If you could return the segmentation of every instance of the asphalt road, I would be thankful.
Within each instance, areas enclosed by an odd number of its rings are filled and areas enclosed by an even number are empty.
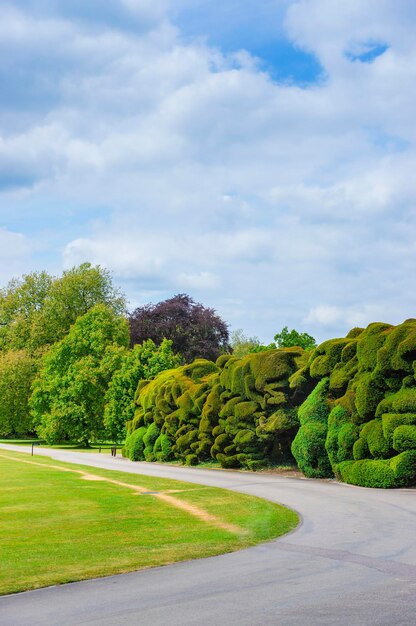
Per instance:
[[[416,626],[416,489],[382,490],[359,488],[328,481],[317,481],[243,472],[207,470],[130,462],[120,458],[101,455],[36,449],[35,454],[44,453],[56,459],[129,472],[176,479],[229,489],[257,496],[295,508],[302,516],[302,524],[295,532],[279,540],[235,553],[148,570],[0,597],[0,626],[139,625],[149,626],[262,625],[287,626],[357,625]]]

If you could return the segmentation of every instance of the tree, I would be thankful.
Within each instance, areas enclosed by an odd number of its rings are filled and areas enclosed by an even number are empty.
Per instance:
[[[36,344],[52,344],[63,338],[77,318],[84,315],[97,304],[103,304],[116,315],[122,315],[125,311],[125,298],[118,289],[113,286],[111,275],[107,270],[98,265],[94,267],[89,263],[84,263],[64,272],[60,278],[55,279],[52,283],[39,316],[34,321],[32,342]]]
[[[137,344],[123,355],[120,369],[115,371],[107,390],[105,398],[104,424],[110,437],[115,441],[124,440],[126,432],[126,422],[134,418],[135,406],[134,398],[139,380],[152,380],[159,372],[179,366],[181,362],[181,356],[175,354],[172,350],[172,341],[164,339],[159,347],[150,339],[141,344]]]
[[[25,275],[20,279],[12,279],[5,288],[0,290],[0,350],[17,350],[28,347],[31,341],[32,329],[34,321],[41,311],[54,279],[45,272],[35,272]]]
[[[296,346],[303,348],[305,350],[310,350],[316,347],[316,340],[312,336],[307,333],[300,333],[293,329],[289,331],[286,325],[281,331],[274,336],[274,338],[279,348],[284,348]]]
[[[54,278],[45,272],[35,272],[24,276],[20,279],[13,279],[0,293],[0,350],[19,349],[25,348],[33,353],[62,339],[76,320],[97,304],[104,304],[117,315],[125,312],[125,300],[121,293],[113,286],[110,273],[103,268],[85,263],[64,272],[61,277]]]
[[[274,343],[267,345],[262,345],[258,337],[255,336],[249,337],[245,335],[242,329],[238,329],[231,334],[231,347],[233,355],[240,358],[252,353],[260,352],[276,348]]]
[[[32,420],[28,406],[28,400],[31,393],[31,385],[36,373],[36,363],[24,349],[19,351],[10,351],[6,353],[0,354],[0,436],[5,437],[20,437],[33,431],[32,424]]]
[[[125,319],[117,315],[103,304],[98,304],[74,323],[69,332],[60,342],[56,343],[44,357],[39,375],[34,382],[30,403],[38,434],[50,443],[60,440],[75,440],[87,445],[89,441],[102,435],[104,430],[103,418],[105,393],[115,370],[119,368],[129,341],[128,325]]]
[[[196,303],[188,294],[179,294],[155,305],[149,304],[138,308],[129,316],[132,344],[138,344],[150,338],[158,345],[166,338],[172,341],[172,347],[175,352],[181,354],[185,362],[190,362],[199,357],[214,360],[223,352],[229,351],[229,334],[227,324],[215,313],[214,309],[204,307],[201,303]]]

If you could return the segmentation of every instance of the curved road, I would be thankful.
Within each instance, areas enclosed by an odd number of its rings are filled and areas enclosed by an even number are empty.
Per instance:
[[[221,487],[279,502],[297,510],[303,516],[303,523],[295,532],[278,540],[236,553],[105,578],[53,587],[0,598],[0,626],[141,625],[147,626],[264,625],[282,626],[363,625],[404,626],[416,625],[416,489],[373,490],[349,486],[330,481],[317,481],[243,472],[207,470],[131,462],[102,455],[36,449],[35,454],[44,454],[58,460]]]

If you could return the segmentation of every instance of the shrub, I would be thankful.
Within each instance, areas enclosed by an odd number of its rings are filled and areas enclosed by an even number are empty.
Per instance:
[[[404,452],[408,450],[416,450],[416,426],[408,425],[401,425],[396,428],[393,435],[393,447],[396,451],[400,452]]]
[[[408,450],[391,459],[390,466],[394,473],[396,478],[395,486],[399,487],[402,486],[410,486],[416,483],[416,450]]]
[[[154,446],[154,453],[157,461],[161,462],[165,462],[170,460],[172,455],[172,444],[169,438],[166,434],[160,434],[156,440]]]
[[[357,437],[356,427],[351,422],[347,411],[343,406],[337,405],[332,410],[328,418],[328,431],[325,446],[332,468],[338,463],[352,458],[353,454],[353,446],[356,441]]]
[[[327,399],[327,395],[329,386],[329,378],[324,378],[315,388],[298,410],[298,415],[301,426],[294,439],[291,448],[292,453],[296,460],[299,468],[306,476],[320,478],[327,477],[332,475],[332,469],[325,446],[327,431],[327,421],[330,409]]]
[[[383,432],[385,437],[388,441],[390,446],[393,447],[393,435],[397,427],[403,425],[416,425],[416,415],[412,413],[398,414],[386,413],[382,415],[382,420]]]
[[[292,452],[297,462],[299,468],[307,477],[314,478],[323,478],[332,476],[332,470],[325,447],[326,432],[327,430],[325,424],[318,422],[311,422],[303,426],[298,432],[292,444]]]
[[[145,444],[143,440],[144,436],[147,431],[147,427],[141,427],[136,430],[131,434],[127,436],[125,443],[125,453],[128,458],[133,461],[140,461],[144,460],[144,452]]]
[[[143,437],[144,449],[144,456],[146,461],[151,461],[155,460],[154,449],[154,445],[160,434],[160,430],[156,423],[152,423],[146,430],[146,432]]]
[[[336,475],[343,481],[352,484],[365,487],[386,488],[390,488],[396,486],[396,477],[393,469],[391,469],[389,461],[383,460],[360,460],[358,461],[344,461],[336,466]]]

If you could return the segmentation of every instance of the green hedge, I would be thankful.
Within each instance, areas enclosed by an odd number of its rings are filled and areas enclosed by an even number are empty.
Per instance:
[[[175,459],[191,466],[212,458],[226,468],[260,469],[270,464],[295,462],[307,477],[336,477],[352,484],[384,488],[415,484],[416,422],[416,320],[408,320],[398,327],[376,322],[363,329],[354,329],[344,338],[328,340],[308,353],[299,348],[266,350],[239,358],[224,354],[214,363],[200,359],[191,364],[162,372],[153,381],[140,381],[135,397],[136,409],[134,417],[127,425],[125,453],[129,458],[164,461]]]

